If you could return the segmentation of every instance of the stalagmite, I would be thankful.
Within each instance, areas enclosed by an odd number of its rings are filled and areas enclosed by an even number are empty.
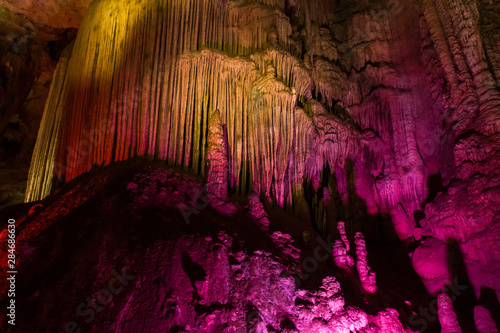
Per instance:
[[[350,244],[347,238],[345,230],[345,223],[341,221],[337,222],[337,226],[341,239],[342,240],[335,240],[335,242],[332,251],[333,258],[336,265],[340,268],[344,269],[348,269],[354,265],[354,261],[352,257],[347,253],[350,249]]]
[[[268,230],[269,224],[269,220],[268,216],[260,199],[260,191],[258,190],[258,186],[254,184],[252,187],[252,192],[248,195],[249,205],[249,211],[251,216],[255,219],[262,230]]]
[[[334,244],[332,252],[334,263],[335,263],[337,267],[344,269],[348,269],[354,265],[354,261],[352,257],[348,254],[347,255],[347,250],[342,241],[338,240],[336,240]]]
[[[441,333],[461,333],[462,331],[458,323],[456,314],[455,314],[452,301],[449,296],[445,293],[440,293],[438,296],[438,317],[442,328]]]
[[[478,333],[497,333],[498,331],[495,321],[492,318],[490,311],[485,307],[480,305],[476,305],[474,309],[474,319],[476,327]]]
[[[340,220],[337,224],[337,226],[341,239],[345,246],[346,250],[346,251],[350,251],[350,244],[346,234],[345,227],[345,222],[341,221]]]
[[[367,263],[367,254],[365,242],[363,234],[360,232],[355,233],[356,256],[357,260],[356,265],[358,271],[362,286],[367,292],[372,293],[376,292],[377,287],[376,284],[376,277],[374,272],[370,268]]]
[[[220,114],[218,110],[216,110],[209,115],[208,126],[208,131],[207,162],[208,166],[206,190],[209,196],[209,200],[213,197],[219,200],[223,201],[227,200],[228,184],[228,170],[227,151],[225,146],[223,128],[220,119]]]

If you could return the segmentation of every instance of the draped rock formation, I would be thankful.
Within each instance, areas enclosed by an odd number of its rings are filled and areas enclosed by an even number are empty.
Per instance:
[[[61,185],[95,168],[127,160],[160,161],[205,177],[209,183],[221,185],[212,193],[225,199],[226,193],[246,195],[254,188],[250,207],[266,229],[269,225],[260,197],[311,222],[324,235],[335,233],[337,220],[345,221],[346,238],[362,231],[368,239],[384,228],[411,245],[412,264],[431,294],[438,295],[458,273],[467,277],[477,300],[484,286],[499,294],[500,236],[500,38],[498,2],[486,0],[411,0],[352,1],[254,0],[147,0],[130,1],[96,0],[89,6],[75,42],[62,55],[54,76],[33,155],[25,201],[42,200]],[[223,139],[227,165],[221,164],[222,173],[206,167],[211,160],[210,116],[218,110]],[[460,258],[461,264],[450,265],[449,248]]]

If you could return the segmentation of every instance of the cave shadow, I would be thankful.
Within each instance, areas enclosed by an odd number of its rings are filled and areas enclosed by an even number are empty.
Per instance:
[[[454,310],[459,324],[463,332],[477,332],[474,320],[474,306],[477,305],[477,300],[474,293],[474,289],[469,279],[465,265],[464,258],[458,242],[453,239],[449,239],[447,243],[447,248],[448,266],[451,277],[451,281],[452,285],[447,285],[446,292],[452,301]]]
[[[369,214],[366,201],[356,194],[353,160],[348,159],[345,163],[345,173],[347,177],[347,203],[342,201],[335,175],[327,166],[323,169],[319,190],[315,192],[310,182],[306,182],[304,188],[306,200],[309,205],[311,220],[315,228],[323,238],[329,235],[334,239],[341,239],[336,225],[338,221],[345,221],[346,233],[351,245],[350,254],[355,258],[354,234],[361,231],[365,236],[368,264],[376,274],[377,286],[377,292],[373,294],[366,293],[361,287],[355,266],[351,267],[351,272],[347,274],[340,272],[337,277],[341,283],[346,304],[360,307],[363,311],[372,314],[388,307],[398,309],[399,319],[405,326],[410,326],[410,317],[421,307],[427,307],[433,298],[428,293],[420,278],[414,270],[409,255],[413,243],[408,241],[401,241],[398,237],[391,218],[388,213]],[[323,187],[328,187],[332,196],[327,205],[323,207]],[[428,332],[440,330],[437,322],[429,323]]]
[[[488,309],[494,322],[495,322],[497,328],[500,332],[500,305],[499,300],[495,291],[489,287],[483,286],[480,291],[479,305],[481,305],[487,309]]]
[[[415,210],[413,213],[413,217],[416,223],[416,226],[421,228],[425,227],[419,222],[425,219],[425,206],[429,203],[433,201],[439,194],[447,189],[447,186],[444,186],[444,181],[441,172],[437,172],[437,173],[429,175],[427,179],[427,187],[428,191],[426,199],[422,202],[420,206],[421,210]]]
[[[198,294],[198,289],[195,282],[201,282],[205,281],[207,275],[205,271],[202,266],[193,261],[189,254],[183,251],[181,258],[181,262],[182,268],[188,277],[192,286],[193,290],[193,299],[200,301],[203,298]]]
[[[427,185],[428,193],[427,198],[423,201],[421,205],[422,211],[423,211],[426,204],[432,202],[438,195],[440,193],[446,190],[447,186],[444,186],[444,180],[442,176],[441,172],[439,172],[434,174],[430,174],[427,179]]]

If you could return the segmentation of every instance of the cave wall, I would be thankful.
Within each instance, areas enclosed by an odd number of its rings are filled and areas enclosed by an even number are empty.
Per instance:
[[[53,124],[47,127],[48,134],[40,134],[57,141],[58,150],[47,158],[55,161],[56,178],[67,181],[97,165],[144,155],[188,167],[196,172],[204,173],[207,115],[211,109],[219,109],[227,131],[231,164],[231,185],[245,193],[250,182],[256,182],[267,195],[276,199],[280,205],[292,203],[292,190],[300,189],[303,178],[312,179],[316,190],[319,185],[323,166],[338,167],[341,178],[345,159],[371,160],[369,168],[356,166],[356,181],[363,184],[370,212],[393,207],[402,201],[409,212],[425,197],[424,174],[416,142],[416,124],[412,121],[417,109],[425,108],[425,88],[408,73],[397,72],[418,64],[399,61],[416,48],[408,50],[402,41],[391,36],[391,23],[399,30],[394,18],[404,10],[400,2],[392,12],[381,8],[377,13],[366,2],[355,6],[325,2],[316,6],[300,2],[255,3],[241,2],[147,2],[125,6],[104,1],[94,3],[80,32],[66,69],[61,69],[56,75],[67,82],[63,88],[54,90],[50,98],[61,102],[50,112],[62,114],[62,132],[52,131]],[[31,183],[35,190],[52,181],[52,175],[35,167]],[[385,179],[380,181],[381,198],[377,198],[375,182],[365,177],[374,172]],[[174,23],[183,20],[193,25],[179,31]],[[49,193],[34,194],[28,189],[27,200],[37,199]],[[368,28],[385,28],[360,32],[354,28],[364,25]],[[417,16],[413,14],[414,32],[417,26]],[[405,179],[389,179],[397,174]],[[251,20],[255,15],[266,19]],[[99,132],[109,132],[103,139]],[[38,158],[47,150],[45,144]],[[384,190],[396,186],[398,190]]]
[[[89,8],[74,44],[64,52],[55,73],[33,156],[25,201],[41,200],[58,186],[95,167],[130,159],[161,160],[205,176],[209,114],[218,109],[227,142],[229,185],[236,193],[246,194],[255,183],[259,192],[280,206],[292,207],[297,215],[309,215],[318,228],[326,233],[334,227],[339,204],[349,206],[348,233],[353,234],[368,215],[387,214],[399,238],[423,242],[421,247],[440,248],[451,241],[456,241],[469,271],[477,295],[483,285],[500,290],[494,274],[487,266],[500,260],[500,253],[495,246],[500,239],[498,206],[499,167],[499,52],[496,4],[486,1],[433,0],[405,1],[224,1],[193,0],[187,1],[127,1],[95,0]],[[440,290],[452,275],[448,268],[428,266],[421,274],[431,291]],[[422,258],[417,250],[412,258],[417,268]],[[312,191],[316,205],[310,205],[307,191]],[[480,246],[487,243],[493,251]]]

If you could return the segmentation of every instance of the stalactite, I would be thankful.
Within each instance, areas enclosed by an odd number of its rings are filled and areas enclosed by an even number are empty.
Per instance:
[[[418,245],[412,256],[413,267],[433,296],[452,280],[448,255],[449,241],[456,241],[477,297],[484,286],[500,292],[500,286],[488,263],[500,260],[499,178],[500,162],[500,116],[498,14],[490,0],[447,0],[383,1],[372,6],[366,2],[287,0],[93,0],[75,42],[61,57],[50,91],[31,164],[25,201],[41,200],[61,185],[95,168],[127,160],[155,160],[206,177],[209,205],[228,216],[237,209],[227,201],[230,192],[244,196],[249,193],[249,212],[263,230],[269,230],[269,219],[260,198],[287,208],[306,221],[313,219],[318,231],[335,233],[333,222],[341,218],[347,222],[348,232],[375,229],[366,222],[365,229],[355,228],[376,216],[382,219],[380,231],[386,233],[386,222],[391,222],[398,237]],[[372,294],[377,288],[375,274],[368,265],[364,234],[355,234],[357,269],[363,288]],[[344,221],[337,224],[340,239],[333,244],[333,262],[349,272],[353,264]],[[440,320],[445,331],[459,331],[448,296],[440,294]],[[478,331],[494,330],[486,308],[476,307],[475,319]],[[271,237],[292,255],[291,237],[275,232]],[[379,314],[379,326],[387,330],[395,313]],[[5,128],[8,117],[0,118],[0,132]],[[13,64],[5,63],[1,70],[11,71]],[[304,232],[305,244],[310,234]]]
[[[450,0],[428,1],[423,1],[424,15],[428,28],[430,38],[433,43],[439,65],[443,67],[443,73],[449,88],[445,91],[447,108],[450,109],[449,121],[454,123],[453,127],[456,137],[472,129],[487,137],[498,132],[500,124],[498,109],[500,105],[500,93],[495,86],[495,81],[484,59],[482,45],[480,41],[478,24],[479,16],[476,2],[465,3],[457,0]],[[468,162],[466,155],[460,149],[455,152],[455,162],[457,166]],[[469,174],[458,169],[458,175],[462,178],[467,178]],[[454,9],[449,11],[448,7]]]
[[[45,107],[35,147],[28,177],[30,180],[27,185],[25,201],[28,202],[40,199],[50,194],[53,184],[53,170],[57,175],[59,169],[65,169],[69,166],[55,162],[55,151],[58,144],[58,136],[56,135],[59,131],[64,102],[61,97],[62,93],[65,89],[66,80],[65,80],[68,64],[68,60],[71,54],[72,49],[70,46],[62,55],[55,72],[48,100]],[[61,92],[61,94],[55,92]]]
[[[376,278],[375,274],[367,264],[367,254],[365,242],[363,234],[360,232],[355,233],[356,257],[356,267],[358,271],[362,286],[367,292],[372,293],[376,292],[377,287],[376,282]]]
[[[53,88],[50,99],[63,101],[58,109],[48,108],[46,113],[60,112],[61,121],[49,114],[52,123],[43,124],[41,132],[54,143],[37,147],[35,156],[46,156],[46,149],[56,149],[55,157],[49,156],[48,163],[55,162],[54,174],[59,179],[68,181],[98,165],[104,165],[137,157],[154,158],[204,175],[207,155],[208,115],[218,109],[226,130],[229,165],[229,186],[245,194],[249,183],[258,183],[266,196],[275,198],[280,205],[293,204],[293,192],[299,190],[305,177],[309,177],[316,185],[325,164],[333,168],[359,153],[360,136],[352,121],[329,113],[321,103],[313,100],[313,90],[323,95],[327,107],[333,107],[334,101],[344,99],[348,104],[359,103],[361,96],[370,92],[355,89],[370,77],[385,77],[374,70],[353,82],[344,83],[348,77],[335,65],[318,59],[311,63],[300,59],[290,45],[291,26],[289,17],[284,14],[285,3],[277,1],[235,3],[224,1],[214,3],[206,0],[159,0],[151,2],[140,1],[135,4],[118,5],[110,1],[94,1],[84,21],[68,64],[69,71],[59,75],[65,82],[64,89]],[[26,200],[40,199],[50,191],[51,169],[40,169],[34,163]],[[403,186],[417,188],[411,176]],[[310,14],[322,21],[327,21],[305,5]],[[33,189],[46,187],[43,193],[32,193]],[[313,37],[308,43],[321,43]],[[375,86],[381,79],[370,79]],[[50,131],[60,125],[62,131]],[[300,101],[305,108],[296,107]]]
[[[291,191],[290,181],[283,177],[291,153],[294,100],[291,83],[297,81],[297,89],[302,96],[310,96],[310,84],[304,82],[298,62],[291,54],[275,52],[273,59],[283,77],[275,79],[276,71],[270,68],[266,79],[255,71],[255,65],[244,58],[232,58],[213,51],[196,52],[206,47],[232,54],[246,55],[269,46],[268,37],[275,31],[278,44],[286,49],[291,28],[287,18],[281,11],[285,5],[281,3],[236,5],[227,1],[216,5],[204,0],[180,1],[159,0],[119,6],[112,2],[97,1],[90,7],[75,45],[75,51],[68,64],[70,70],[59,75],[65,82],[64,89],[52,87],[51,100],[62,100],[63,104],[58,110],[62,115],[61,121],[53,116],[53,105],[47,112],[52,121],[42,127],[42,132],[53,141],[58,140],[55,163],[62,166],[54,170],[56,176],[67,181],[97,165],[107,164],[137,156],[153,156],[174,165],[191,166],[194,171],[204,173],[200,166],[205,165],[205,152],[207,114],[218,108],[227,127],[232,185],[244,187],[254,177],[262,182],[263,189],[270,192],[273,175],[276,180],[275,193],[282,204]],[[41,170],[35,164],[33,172],[43,174],[50,180],[40,181],[40,177],[31,176],[28,200],[41,198],[49,192],[31,194],[31,188],[50,187],[51,171],[47,169]],[[270,140],[257,147],[242,139],[254,134]],[[264,156],[266,168],[257,172],[258,156]],[[262,98],[256,102],[253,85],[259,85],[259,77],[264,85],[257,87]],[[36,149],[35,155],[42,156],[47,144]],[[64,125],[61,132],[48,130],[60,124]],[[266,35],[256,41],[251,38],[260,34]],[[299,81],[291,76],[298,72]],[[284,89],[281,79],[290,87]],[[260,15],[248,15],[249,10]]]

